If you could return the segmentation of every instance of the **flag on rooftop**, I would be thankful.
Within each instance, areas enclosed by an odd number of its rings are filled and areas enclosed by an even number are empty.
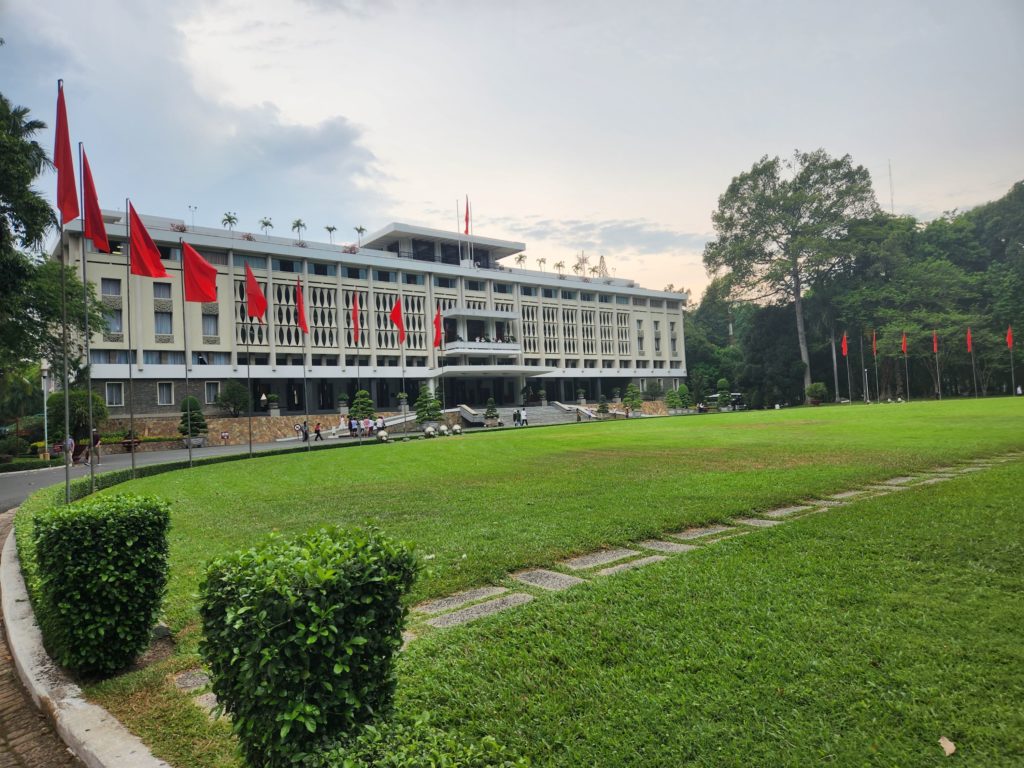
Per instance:
[[[61,223],[64,224],[78,217],[79,213],[78,197],[75,180],[72,154],[69,136],[68,124],[62,80],[58,80],[58,95],[53,163],[57,171],[57,202],[61,217]]]
[[[217,288],[216,283],[217,269],[212,265],[189,244],[183,241],[182,246],[184,278],[184,294],[186,302],[217,302]]]
[[[131,274],[154,278],[168,276],[159,251],[135,210],[133,205],[129,201],[130,246],[129,260]]]
[[[297,323],[299,327],[305,334],[309,334],[309,330],[306,318],[301,278],[297,278],[296,292],[297,318]]]
[[[246,292],[247,314],[250,319],[255,317],[262,323],[268,306],[266,298],[257,282],[249,264],[246,262]]]
[[[82,151],[82,164],[81,171],[83,180],[84,232],[84,237],[92,241],[98,252],[107,253],[111,252],[88,159],[83,146]]]
[[[406,332],[403,319],[401,297],[397,298],[393,307],[390,313],[390,319],[398,329],[399,335],[399,344],[403,344],[406,337]]]

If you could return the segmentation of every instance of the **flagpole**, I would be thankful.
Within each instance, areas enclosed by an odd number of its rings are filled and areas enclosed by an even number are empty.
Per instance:
[[[936,370],[936,379],[937,399],[941,401],[942,397],[941,390],[941,376],[939,362],[939,358],[937,346],[937,338],[935,341],[934,350]]]
[[[179,252],[181,253],[180,272],[182,295],[182,314],[183,340],[185,360],[185,388],[186,424],[187,428],[186,439],[188,454],[189,467],[193,467],[192,437],[191,430],[191,409],[188,402],[189,392],[189,355],[187,331],[187,309],[188,305],[185,299],[185,269],[183,247],[183,238],[179,237]]]
[[[91,345],[89,325],[89,292],[87,276],[85,234],[85,203],[84,180],[83,143],[79,141],[80,196],[82,213],[81,217],[82,225],[81,248],[82,272],[84,307],[84,324],[87,392],[88,406],[88,431],[90,466],[90,493],[95,492],[95,461],[93,441],[94,421],[91,370]]]
[[[65,504],[71,504],[70,481],[71,464],[73,457],[68,449],[70,434],[70,407],[68,361],[68,338],[66,284],[66,277],[65,272],[68,267],[69,255],[65,253],[64,230],[62,216],[59,216],[61,221],[59,232],[61,251],[61,298],[63,375],[62,380],[64,392],[64,444],[63,451],[65,458]]]
[[[1009,347],[1010,361],[1011,383],[1011,397],[1016,396],[1015,372],[1014,371],[1013,349],[1012,345],[1008,345]]]
[[[303,398],[305,419],[303,432],[306,444],[307,451],[311,450],[311,441],[309,437],[309,423],[308,394],[306,356],[306,346],[307,334],[303,333],[302,338],[303,342],[302,357],[303,381]],[[297,289],[300,293],[303,289],[300,281]],[[298,307],[299,294],[296,295],[296,304]],[[302,318],[305,319],[305,310],[303,304],[303,313]]]
[[[130,200],[126,198],[125,212],[127,237],[125,247],[127,252],[126,265],[127,274],[126,285],[127,330],[129,387],[129,447],[131,458],[131,478],[135,479],[136,465],[135,447],[136,439],[134,427],[134,387],[133,362],[134,352],[132,347],[131,318],[131,233]]]
[[[849,357],[847,354],[845,358],[848,382],[849,403],[852,404],[852,381],[850,371]]]
[[[456,200],[456,221],[457,225],[456,230],[459,261],[460,265],[462,260],[462,238],[457,236],[461,229],[460,210],[460,204],[458,200]]]
[[[252,421],[254,402],[253,393],[251,387],[251,353],[250,348],[251,318],[250,316],[245,330],[246,336],[247,378],[247,386],[250,403],[248,409],[248,435],[249,453],[250,459],[253,455]]]
[[[971,352],[972,370],[972,374],[974,389],[974,397],[977,398],[979,397],[977,381],[975,361],[975,355],[973,349],[973,343],[972,346]]]
[[[881,402],[879,382],[877,358],[877,339],[873,330],[873,340],[872,344],[874,368],[876,384],[876,402]]]
[[[910,393],[909,368],[907,354],[905,351],[904,353],[905,370],[906,392],[906,401],[910,402],[911,398]]]
[[[863,342],[864,338],[863,329],[859,333],[860,355],[860,365],[862,373],[861,377],[863,386],[864,388],[863,397],[865,404],[869,403],[870,399],[867,376],[867,370],[864,364],[864,347]]]

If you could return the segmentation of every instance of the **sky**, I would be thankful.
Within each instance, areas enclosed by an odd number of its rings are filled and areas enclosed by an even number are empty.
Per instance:
[[[338,242],[354,240],[357,225],[372,232],[392,221],[455,230],[457,202],[471,199],[475,234],[525,242],[528,267],[603,255],[612,273],[650,288],[687,287],[696,301],[708,281],[700,254],[714,234],[711,215],[730,181],[762,158],[821,148],[869,169],[881,207],[926,220],[998,198],[1024,176],[1024,4],[1018,0],[790,1],[420,0],[0,0],[0,92],[48,124],[38,140],[51,150],[57,78],[64,79],[72,142],[84,141],[103,208],[122,209],[128,196],[139,211],[219,227],[225,212],[237,213],[239,230],[258,232],[259,218],[271,217],[276,235],[288,236],[293,219],[307,223],[306,240],[329,239],[323,227],[336,225]],[[37,187],[53,200],[56,177],[46,173]]]

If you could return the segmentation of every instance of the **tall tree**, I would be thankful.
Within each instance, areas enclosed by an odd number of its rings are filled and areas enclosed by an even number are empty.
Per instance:
[[[232,212],[226,212],[223,216],[222,221],[222,225],[229,229],[229,232],[233,230],[233,227],[237,224],[238,218],[236,213]]]
[[[300,243],[302,239],[302,232],[306,227],[305,222],[301,219],[295,219],[292,223],[291,227],[292,231],[297,232]]]
[[[267,217],[262,217],[259,222],[259,226],[264,232],[265,236],[269,236],[269,230],[273,228],[273,224],[271,218]]]
[[[748,171],[734,178],[720,200],[712,219],[718,237],[705,246],[704,263],[709,272],[727,271],[733,296],[794,305],[798,345],[804,366],[804,389],[812,382],[803,310],[804,292],[815,284],[828,278],[845,257],[839,246],[852,222],[873,215],[878,208],[868,171],[862,166],[854,166],[849,155],[834,159],[821,149],[808,153],[797,152],[789,159],[763,157]]]

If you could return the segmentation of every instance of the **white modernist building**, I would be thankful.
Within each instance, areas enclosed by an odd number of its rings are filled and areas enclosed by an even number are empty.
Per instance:
[[[678,385],[686,374],[683,321],[687,295],[640,288],[631,280],[606,276],[562,275],[511,267],[526,247],[521,243],[393,223],[366,237],[359,248],[184,225],[178,218],[141,217],[161,252],[169,277],[157,280],[128,275],[125,215],[103,212],[113,253],[104,255],[82,240],[80,220],[66,227],[54,256],[65,255],[95,288],[109,321],[107,332],[92,337],[90,359],[95,390],[105,398],[112,417],[125,413],[131,390],[137,415],[178,412],[184,395],[187,365],[190,393],[211,409],[225,381],[251,378],[254,402],[275,393],[283,411],[336,412],[339,396],[367,388],[380,410],[398,410],[398,393],[405,390],[413,403],[421,382],[433,387],[448,408],[458,404],[479,405],[492,396],[499,405],[520,404],[525,393],[535,400],[542,389],[549,400],[575,401],[579,389],[592,401],[634,382],[643,388],[653,379],[667,389]],[[183,302],[180,242],[183,238],[217,268],[218,302],[205,304]],[[245,264],[252,269],[269,302],[265,324],[246,317]],[[402,303],[407,338],[402,346],[389,315],[397,299]],[[301,277],[309,335],[298,328],[296,286]],[[439,308],[443,324],[443,346],[434,348],[434,317]],[[353,327],[353,302],[358,301],[359,334]]]

